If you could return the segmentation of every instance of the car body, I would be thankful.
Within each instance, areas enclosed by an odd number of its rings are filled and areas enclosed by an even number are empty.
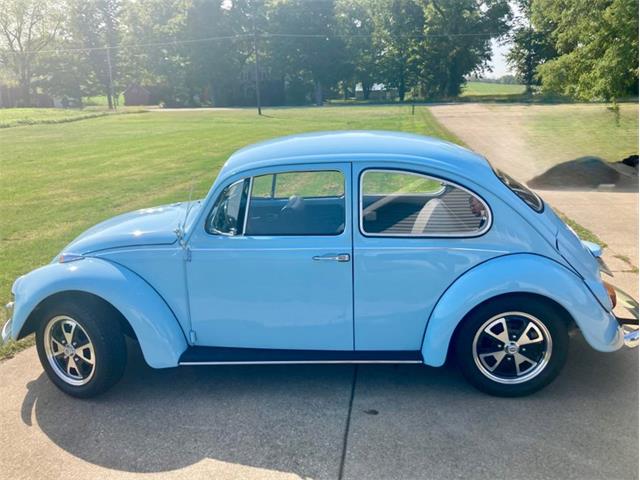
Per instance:
[[[194,364],[388,362],[441,366],[467,330],[473,334],[464,350],[497,341],[499,354],[469,352],[468,379],[475,364],[482,375],[471,382],[490,393],[510,395],[526,394],[550,382],[556,371],[545,377],[544,367],[558,357],[557,372],[563,361],[566,331],[576,325],[593,348],[606,352],[618,350],[625,343],[625,331],[613,311],[615,294],[600,280],[599,247],[581,241],[539,197],[505,174],[495,171],[484,158],[460,146],[423,136],[388,132],[355,131],[314,133],[280,138],[241,149],[227,160],[205,199],[129,212],[96,225],[71,242],[52,262],[17,279],[12,289],[15,306],[2,336],[17,339],[35,331],[42,339],[38,347],[44,367],[58,386],[77,396],[89,396],[108,387],[112,379],[91,390],[82,378],[101,357],[95,341],[83,351],[73,349],[93,336],[106,336],[102,324],[113,323],[111,335],[129,334],[137,340],[147,363],[155,369]],[[492,374],[508,367],[499,362],[524,359],[522,346],[506,334],[519,329],[518,336],[531,348],[543,344],[534,361],[521,360],[514,373]],[[637,304],[628,298],[628,305],[637,318]],[[83,338],[70,346],[75,330]],[[475,331],[465,323],[480,322]]]

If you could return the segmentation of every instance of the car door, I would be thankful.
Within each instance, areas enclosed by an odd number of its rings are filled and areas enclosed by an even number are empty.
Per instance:
[[[485,233],[491,228],[491,209],[481,197],[460,185],[416,170],[415,164],[391,169],[385,164],[354,164],[353,187],[359,197],[354,206],[354,217],[358,225],[354,230],[354,306],[355,350],[420,350],[429,314],[444,291],[463,273],[479,263],[504,253],[496,247],[495,239]]]
[[[190,241],[191,261],[186,264],[192,328],[196,333],[196,345],[233,347],[308,350],[353,350],[352,268],[351,264],[352,248],[351,217],[350,166],[342,162],[260,169],[249,176],[230,182],[218,194],[203,225]]]

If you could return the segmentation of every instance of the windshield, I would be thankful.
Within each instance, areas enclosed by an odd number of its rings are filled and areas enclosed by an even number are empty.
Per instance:
[[[530,207],[534,210],[539,213],[544,210],[544,204],[540,197],[523,184],[519,182],[501,170],[495,169],[494,171],[500,180],[522,200]]]

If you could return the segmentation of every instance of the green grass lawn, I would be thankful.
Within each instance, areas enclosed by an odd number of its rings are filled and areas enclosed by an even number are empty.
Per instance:
[[[478,96],[490,96],[513,95],[519,95],[525,93],[525,86],[517,84],[502,84],[477,81],[470,81],[465,84],[462,90],[461,97]]]
[[[622,103],[618,115],[604,105],[537,105],[529,108],[529,113],[523,117],[528,145],[543,159],[550,164],[574,159],[585,156],[594,156],[610,162],[616,162],[632,154],[638,154],[638,103]]]
[[[304,131],[347,129],[369,129],[400,130],[431,135],[455,141],[453,136],[436,123],[426,107],[418,107],[414,116],[409,106],[368,106],[282,109],[268,109],[265,116],[259,118],[253,110],[162,112],[107,116],[69,123],[25,126],[0,130],[0,210],[2,214],[0,229],[0,301],[7,302],[10,296],[10,286],[16,277],[50,261],[69,241],[91,225],[121,212],[186,199],[191,181],[195,180],[194,197],[204,196],[221,166],[231,153],[239,148],[263,139]]]

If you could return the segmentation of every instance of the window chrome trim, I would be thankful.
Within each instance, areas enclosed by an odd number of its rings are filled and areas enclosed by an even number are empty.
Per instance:
[[[249,185],[246,203],[245,207],[245,211],[243,224],[242,231],[239,235],[242,236],[245,234],[248,221],[249,207],[250,206],[252,193],[254,177],[252,175],[249,180]]]
[[[347,203],[347,196],[346,192],[347,186],[347,176],[346,172],[338,168],[321,168],[316,169],[286,170],[251,176],[251,184],[245,217],[245,227],[241,236],[252,237],[288,237],[292,238],[297,237],[337,237],[343,235],[347,230],[347,209],[351,208],[351,202]],[[343,228],[339,233],[283,234],[246,234],[246,222],[249,212],[248,208],[252,192],[253,184],[253,179],[258,177],[272,175],[274,179],[272,185],[272,197],[256,197],[260,199],[279,200],[287,199],[289,197],[279,197],[275,196],[275,188],[276,186],[275,179],[277,175],[301,173],[328,173],[337,173],[341,176],[342,186],[342,191],[341,195],[308,196],[303,198],[309,199],[332,198],[342,199],[344,203],[344,209]],[[349,182],[352,178],[349,174]]]
[[[216,198],[211,209],[207,215],[205,220],[205,224],[204,229],[206,234],[214,236],[221,236],[234,237],[243,236],[244,232],[235,234],[228,232],[222,232],[210,226],[210,222],[212,218],[215,207],[219,198],[226,190],[239,183],[243,183],[248,179],[245,177],[230,183],[224,186]],[[246,223],[246,215],[245,217],[245,225]]]
[[[484,235],[491,227],[493,223],[493,214],[489,205],[482,197],[471,190],[456,183],[446,179],[436,177],[419,172],[394,168],[365,168],[359,173],[358,190],[358,222],[360,234],[366,237],[409,238],[472,238]],[[446,183],[456,188],[463,190],[477,199],[484,205],[487,215],[487,219],[483,228],[472,233],[462,233],[414,234],[408,233],[404,234],[382,233],[370,233],[366,232],[363,222],[363,189],[364,175],[369,172],[387,172],[411,175],[422,177],[428,179]]]

